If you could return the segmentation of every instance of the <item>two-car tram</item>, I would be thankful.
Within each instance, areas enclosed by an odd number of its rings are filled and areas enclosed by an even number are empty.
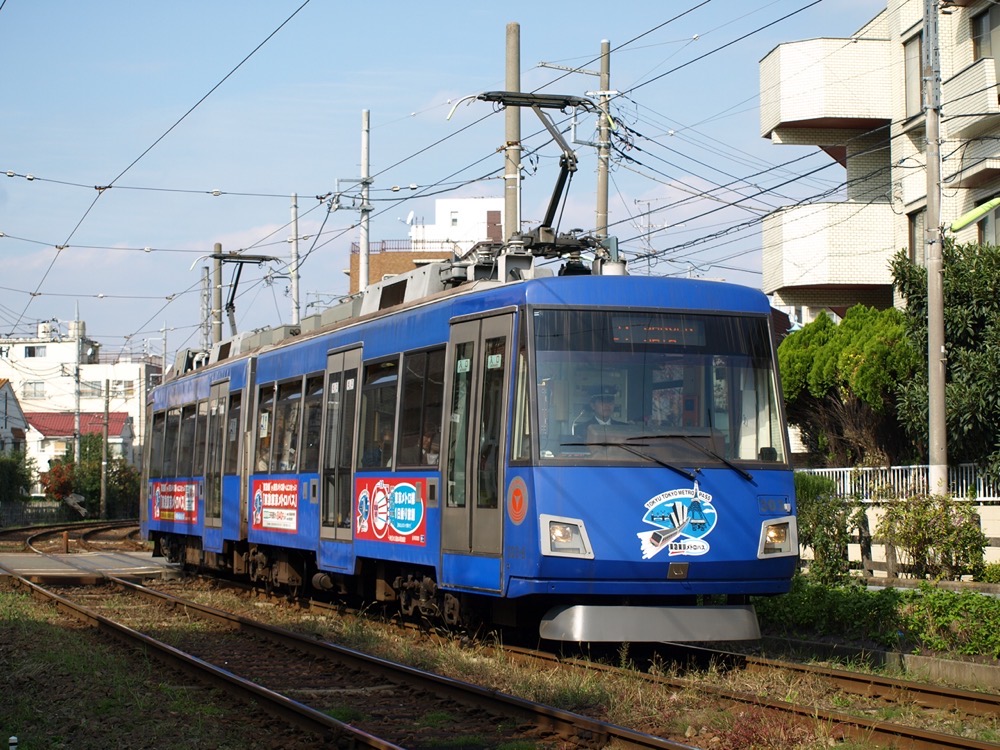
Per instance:
[[[499,280],[471,266],[460,275],[446,262],[377,284],[342,307],[303,321],[301,333],[268,343],[247,337],[225,357],[219,346],[206,366],[176,375],[151,392],[142,520],[143,530],[169,558],[294,590],[305,587],[395,604],[403,612],[457,624],[478,620],[537,628],[543,638],[576,641],[699,641],[758,637],[757,622],[747,596],[787,592],[798,554],[792,477],[771,333],[769,303],[758,290],[718,282],[599,274],[544,275],[530,266]]]

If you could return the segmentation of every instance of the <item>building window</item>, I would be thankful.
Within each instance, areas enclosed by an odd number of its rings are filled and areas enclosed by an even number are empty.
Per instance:
[[[1000,51],[1000,7],[993,5],[988,9],[971,18],[971,33],[973,44],[973,57],[974,61],[993,58],[995,71],[1000,72],[1000,62],[996,58],[993,52],[994,46]]]
[[[450,222],[451,226],[456,227],[459,225],[459,215],[458,211],[452,211],[450,214]]]
[[[982,245],[998,245],[998,222],[1000,222],[1000,209],[995,209],[987,214],[984,218],[977,222],[978,236],[978,243]]]
[[[123,398],[130,398],[134,396],[134,381],[130,380],[113,380],[111,383],[111,388],[110,390],[111,396]]]
[[[908,239],[909,257],[912,262],[919,266],[926,266],[926,243],[925,230],[926,208],[921,210],[908,214]]]
[[[908,118],[918,115],[922,110],[922,35],[918,34],[904,43],[905,93],[906,117]]]
[[[26,381],[22,387],[22,393],[24,398],[45,398],[45,383],[42,381]]]
[[[80,393],[81,397],[92,398],[99,398],[103,396],[103,392],[102,383],[99,381],[81,381],[80,386]]]
[[[25,346],[24,353],[25,358],[31,358],[46,357],[46,346],[42,345],[32,345],[30,346]]]
[[[987,10],[971,18],[971,33],[973,44],[973,57],[974,61],[992,57],[991,32],[991,11]]]

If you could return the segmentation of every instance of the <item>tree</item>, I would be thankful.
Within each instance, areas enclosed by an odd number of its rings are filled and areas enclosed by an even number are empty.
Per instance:
[[[35,474],[35,462],[23,452],[13,451],[0,452],[0,500],[8,500],[19,499],[27,495],[31,488]]]
[[[101,435],[95,434],[81,436],[81,464],[76,467],[70,447],[63,458],[51,462],[49,471],[40,478],[47,495],[62,500],[73,492],[83,496],[89,515],[99,516],[102,453],[103,447]],[[106,481],[107,497],[107,515],[112,518],[132,516],[138,514],[140,479],[138,470],[120,457],[112,457],[108,460]]]
[[[1000,390],[996,387],[1000,374],[1000,278],[1000,248],[975,244],[957,245],[947,239],[943,246],[944,323],[947,354],[945,397],[949,464],[974,463],[995,477],[1000,477]],[[905,253],[901,252],[893,258],[892,267],[895,287],[906,302],[905,319],[908,335],[920,358],[920,367],[914,377],[900,383],[900,418],[908,433],[926,457],[928,426],[926,269],[911,262]]]
[[[883,310],[857,305],[848,310],[838,326],[825,314],[785,338],[778,349],[779,365],[789,421],[800,428],[804,441],[815,458],[839,465],[899,463],[912,457],[912,450],[901,429],[897,416],[897,382],[911,379],[920,359],[911,346],[902,314],[893,308]]]

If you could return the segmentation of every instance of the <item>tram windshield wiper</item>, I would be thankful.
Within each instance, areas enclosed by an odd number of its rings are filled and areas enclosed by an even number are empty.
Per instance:
[[[709,456],[721,462],[749,482],[754,483],[754,478],[748,471],[736,465],[728,459],[693,439],[688,435],[680,433],[665,433],[667,434],[644,435],[626,439],[631,440],[679,439],[692,446]]]
[[[673,471],[692,481],[696,480],[696,473],[673,465],[663,461],[656,457],[638,450],[635,446],[622,442],[574,442],[572,443],[561,443],[562,446],[605,447],[613,447],[622,449],[628,452]],[[644,448],[647,444],[639,444]]]

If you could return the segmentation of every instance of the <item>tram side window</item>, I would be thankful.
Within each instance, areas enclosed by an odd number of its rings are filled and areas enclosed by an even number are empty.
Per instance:
[[[361,437],[359,444],[359,462],[362,468],[370,468],[391,466],[395,431],[396,402],[399,366],[397,360],[366,365],[364,369],[364,379],[362,390]]]
[[[277,400],[274,411],[273,436],[274,450],[271,457],[271,472],[297,472],[298,446],[302,398],[302,381],[291,382],[279,385]]]
[[[240,422],[241,414],[241,393],[237,392],[230,394],[225,439],[224,473],[231,475],[238,473],[241,438]]]
[[[208,401],[200,401],[196,407],[196,429],[192,457],[192,469],[191,474],[197,476],[205,474],[205,466],[207,439]]]
[[[301,463],[299,467],[300,471],[313,473],[319,471],[320,447],[320,441],[322,425],[323,389],[323,374],[317,374],[307,377],[303,407],[304,412],[303,427],[303,439]]]
[[[257,440],[254,464],[254,470],[259,473],[267,472],[270,465],[269,457],[271,452],[275,390],[274,384],[269,384],[261,387],[258,397],[257,426]]]
[[[162,472],[163,466],[164,432],[166,421],[166,412],[159,412],[153,415],[152,426],[150,434],[149,478],[159,478],[164,476]]]
[[[466,507],[466,466],[470,424],[472,396],[472,357],[474,353],[474,345],[471,341],[458,344],[455,356],[455,364],[453,394],[450,410],[451,429],[446,470],[446,479],[448,484],[447,507]]]
[[[181,420],[181,410],[178,406],[168,410],[164,436],[163,457],[161,477],[170,478],[177,476],[177,449]]]
[[[445,350],[443,349],[406,355],[403,362],[404,373],[400,420],[400,443],[397,456],[399,464],[408,466],[425,465],[437,465],[439,456],[443,390]]]
[[[188,405],[182,408],[178,450],[178,476],[193,476],[195,442],[197,423],[197,416],[196,405]]]
[[[497,508],[499,501],[499,465],[502,459],[503,447],[500,443],[504,416],[502,411],[504,374],[506,369],[504,363],[506,337],[494,337],[486,340],[482,353],[483,367],[481,412],[480,417],[480,439],[478,465],[479,489],[475,504],[480,508]]]
[[[513,436],[512,461],[527,461],[531,459],[532,444],[530,403],[530,380],[527,361],[526,351],[523,347],[519,352],[517,364],[517,379],[515,395],[514,425]]]

